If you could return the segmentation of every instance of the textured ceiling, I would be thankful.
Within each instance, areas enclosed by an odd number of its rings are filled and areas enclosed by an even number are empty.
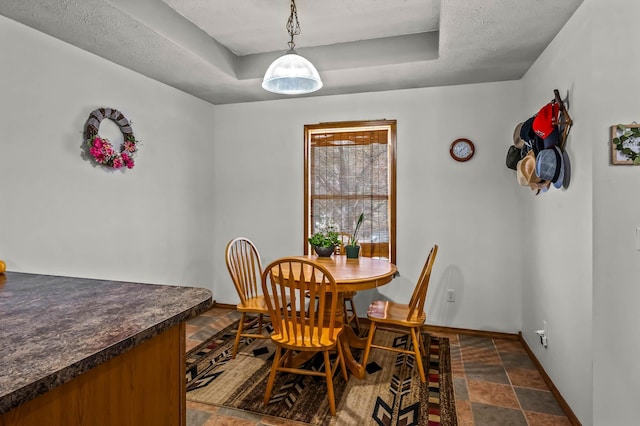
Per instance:
[[[520,79],[583,1],[576,0],[297,0],[296,4],[302,33],[294,39],[297,52],[313,62],[323,79],[324,88],[305,97]],[[0,0],[0,14],[215,104],[222,104],[276,99],[287,97],[264,91],[261,86],[263,74],[270,63],[286,51],[289,38],[285,26],[290,10],[290,0]]]

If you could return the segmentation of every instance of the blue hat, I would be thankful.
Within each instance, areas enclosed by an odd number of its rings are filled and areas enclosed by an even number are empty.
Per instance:
[[[536,174],[539,178],[551,181],[556,189],[562,187],[565,173],[564,161],[563,160],[563,155],[559,147],[553,146],[552,148],[540,150],[536,158]]]
[[[563,188],[566,189],[568,188],[570,181],[571,171],[571,167],[569,157],[567,151],[563,151],[563,161],[565,172],[564,171],[563,184]]]

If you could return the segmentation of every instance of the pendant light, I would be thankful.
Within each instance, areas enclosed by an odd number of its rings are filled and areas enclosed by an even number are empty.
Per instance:
[[[289,50],[282,56],[276,59],[268,68],[263,78],[262,87],[266,90],[274,93],[291,95],[311,93],[320,89],[323,85],[318,72],[311,62],[296,53],[294,49],[294,35],[300,34],[300,28],[295,1],[291,0],[291,12],[286,27],[290,36],[290,41],[288,42]]]

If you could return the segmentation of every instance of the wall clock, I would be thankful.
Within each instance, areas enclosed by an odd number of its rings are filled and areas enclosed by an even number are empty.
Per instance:
[[[473,157],[475,150],[474,144],[468,139],[464,138],[460,138],[455,140],[451,143],[450,150],[450,154],[454,160],[461,162],[468,161]]]

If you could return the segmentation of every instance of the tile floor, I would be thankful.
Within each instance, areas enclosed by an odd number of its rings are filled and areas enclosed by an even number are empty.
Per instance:
[[[571,425],[570,420],[565,415],[520,343],[513,341],[472,336],[443,334],[450,339],[458,426],[517,426],[522,425],[536,426]],[[206,405],[187,401],[187,426],[264,426],[302,425],[302,423],[255,414],[244,411]],[[240,316],[233,310],[215,307],[190,321],[186,325],[187,340],[186,345],[188,351],[210,336],[221,330]]]

